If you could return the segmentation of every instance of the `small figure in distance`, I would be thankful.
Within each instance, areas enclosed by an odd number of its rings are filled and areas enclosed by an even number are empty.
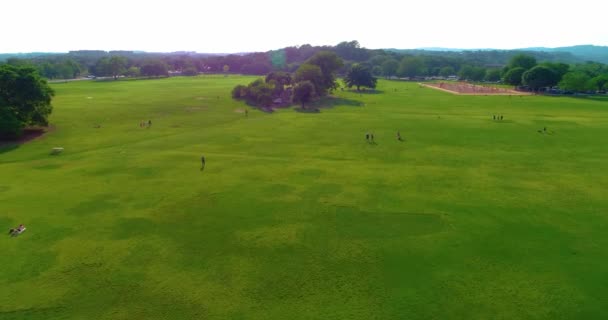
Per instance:
[[[204,154],[201,158],[202,165],[200,170],[203,171],[205,167],[205,157]]]
[[[396,136],[398,141],[403,141],[399,131],[398,130]]]
[[[152,123],[151,120],[148,120],[148,127],[151,127]]]
[[[368,133],[370,132],[366,133],[365,137],[367,142],[369,143],[370,141],[370,133]]]

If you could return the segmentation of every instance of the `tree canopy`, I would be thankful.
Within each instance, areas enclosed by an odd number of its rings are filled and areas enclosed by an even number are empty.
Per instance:
[[[593,88],[593,85],[590,80],[591,80],[590,76],[587,73],[579,71],[573,72],[567,72],[559,83],[559,87],[564,90],[571,91],[580,92],[590,90]]]
[[[524,54],[517,54],[510,59],[508,65],[509,69],[520,67],[524,69],[524,70],[528,70],[535,66],[537,63],[536,59],[532,56]]]
[[[342,59],[335,53],[330,51],[321,51],[314,54],[307,62],[307,64],[315,65],[319,67],[321,71],[322,75],[322,82],[320,87],[316,86],[319,84],[312,82],[315,84],[315,88],[318,95],[326,95],[330,91],[337,88],[336,75],[337,71],[342,68],[344,64]]]
[[[550,87],[556,85],[559,81],[557,74],[549,68],[544,66],[536,66],[523,73],[522,78],[522,83],[530,88],[535,91],[541,88],[546,87]]]
[[[311,82],[315,88],[315,92],[319,95],[323,95],[328,90],[325,88],[323,74],[321,68],[316,65],[306,63],[303,64],[296,70],[295,77],[296,82],[307,81]]]
[[[359,64],[354,64],[348,72],[344,79],[346,84],[350,89],[353,85],[357,87],[357,91],[359,91],[361,86],[372,88],[376,88],[377,78],[373,77],[369,68],[363,65]]]
[[[503,82],[504,82],[511,85],[521,85],[522,81],[522,76],[525,71],[526,71],[524,68],[520,67],[516,67],[508,70],[503,77]]]
[[[399,63],[397,60],[390,58],[392,59],[388,59],[381,64],[382,71],[384,76],[389,77],[395,76],[399,67]]]
[[[293,98],[294,102],[300,102],[303,109],[306,103],[310,102],[315,96],[315,92],[314,85],[309,81],[305,80],[297,83],[294,87],[294,93]]]
[[[32,67],[20,67],[8,65],[0,65],[0,137],[7,138],[14,138],[20,136],[25,126],[32,125],[48,125],[48,117],[52,111],[51,101],[54,91],[50,88],[45,80],[41,78],[36,69]]]

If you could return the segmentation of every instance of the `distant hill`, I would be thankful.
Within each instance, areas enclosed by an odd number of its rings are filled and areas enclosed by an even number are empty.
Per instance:
[[[568,52],[584,61],[594,61],[608,64],[608,46],[582,45],[576,45],[578,46],[560,47],[555,48],[537,47],[519,49],[524,51],[549,52]]]

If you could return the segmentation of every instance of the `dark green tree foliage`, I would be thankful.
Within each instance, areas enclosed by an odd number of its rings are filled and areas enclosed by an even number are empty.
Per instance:
[[[383,72],[381,67],[376,65],[377,66],[373,66],[371,70],[372,75],[376,77],[381,76],[382,76]]]
[[[359,61],[363,61],[367,60],[370,56],[369,50],[361,48],[359,42],[355,40],[348,42],[342,42],[335,46],[334,51],[341,57],[347,60]]]
[[[0,137],[5,138],[13,138],[17,137],[21,134],[24,127],[30,125],[48,125],[48,117],[52,111],[51,100],[54,93],[45,80],[41,78],[35,68],[31,67],[18,67],[10,65],[0,65]]]
[[[168,67],[166,63],[159,59],[151,59],[153,60],[148,60],[142,65],[141,70],[142,75],[150,77],[168,76]]]
[[[322,74],[322,82],[320,87],[317,87],[318,84],[312,81],[315,86],[316,91],[317,95],[322,96],[326,95],[329,92],[337,88],[336,76],[336,72],[342,68],[344,64],[341,58],[333,52],[329,51],[319,51],[312,56],[307,62],[307,64],[317,65],[320,69]]]
[[[247,87],[243,85],[238,85],[234,87],[232,91],[232,97],[237,100],[246,98],[247,92]]]
[[[501,80],[501,70],[499,69],[487,69],[485,75],[484,80],[490,82],[497,82]]]
[[[273,96],[274,86],[270,84],[266,83],[261,79],[257,79],[248,85],[246,95],[245,97],[249,103],[259,106],[267,107],[271,105],[273,100]]]
[[[327,90],[325,87],[323,74],[321,68],[316,65],[306,63],[303,64],[296,70],[295,79],[296,82],[309,81],[314,85],[316,94],[321,96],[326,94]]]
[[[372,75],[369,68],[363,65],[359,64],[354,64],[347,74],[344,80],[347,86],[350,88],[353,86],[357,86],[357,91],[359,91],[361,86],[372,88],[376,88],[377,79],[374,77]]]
[[[486,71],[484,68],[480,67],[468,66],[464,66],[460,71],[458,75],[459,75],[460,79],[462,79],[470,81],[481,81],[484,79]]]
[[[265,79],[267,83],[269,83],[274,80],[278,85],[284,86],[291,85],[292,81],[292,79],[291,74],[286,72],[276,71],[277,72],[272,72],[267,75]]]
[[[391,58],[385,61],[381,64],[382,72],[385,77],[391,77],[396,75],[399,67],[399,62],[396,60]]]
[[[125,73],[125,76],[130,77],[137,77],[141,75],[141,69],[137,67],[133,66],[127,69]]]
[[[439,72],[439,75],[443,77],[447,77],[449,76],[456,75],[456,72],[453,67],[449,66],[444,66],[446,67],[442,67]]]
[[[306,80],[296,83],[294,87],[294,94],[293,98],[294,102],[301,103],[302,108],[304,108],[305,104],[311,101],[315,96],[315,89],[314,84]]]
[[[572,71],[577,72],[582,72],[586,74],[590,77],[592,78],[597,76],[601,74],[608,73],[608,66],[600,63],[592,62],[587,62],[582,64],[578,64],[574,67]]]
[[[587,73],[579,71],[573,72],[567,72],[559,83],[559,87],[564,90],[578,92],[582,92],[594,89],[590,77]]]
[[[536,91],[541,88],[555,86],[560,80],[556,74],[552,70],[547,67],[543,66],[536,66],[523,73],[522,78],[522,83],[532,89]]]
[[[520,67],[524,69],[524,70],[528,70],[535,66],[537,64],[536,59],[532,56],[524,54],[517,54],[510,59],[508,65],[509,69],[517,68]]]
[[[95,68],[95,74],[98,76],[112,76],[115,80],[120,75],[124,73],[126,68],[127,62],[126,58],[122,56],[112,56],[110,57],[106,57],[102,58],[96,63]]]
[[[540,64],[540,66],[546,67],[553,71],[558,78],[559,79],[561,79],[569,70],[569,65],[563,63],[545,62]]]
[[[523,73],[527,70],[521,67],[515,67],[517,68],[509,69],[503,77],[503,81],[504,83],[516,86],[521,85]]]
[[[608,89],[608,73],[606,73],[595,77],[592,79],[591,80],[591,84],[598,90],[603,90]]]
[[[416,56],[405,56],[401,61],[397,73],[399,76],[406,77],[410,77],[423,76],[427,75],[427,70],[426,66],[422,57]]]

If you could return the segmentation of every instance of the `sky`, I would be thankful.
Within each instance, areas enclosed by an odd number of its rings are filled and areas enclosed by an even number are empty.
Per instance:
[[[154,0],[150,1],[116,0],[93,1],[87,0],[1,0],[0,5],[0,53],[31,52],[66,52],[72,50],[136,50],[156,52],[191,51],[210,53],[223,53],[265,51],[304,44],[319,45],[335,45],[343,41],[357,40],[364,47],[372,49],[383,48],[419,48],[424,47],[509,49],[531,47],[557,47],[583,44],[608,45],[608,28],[604,22],[608,1],[602,0],[553,1],[537,0],[510,0],[506,1],[478,0],[417,0],[413,1],[381,0],[366,1],[310,0],[302,1],[256,0],[190,0]]]

